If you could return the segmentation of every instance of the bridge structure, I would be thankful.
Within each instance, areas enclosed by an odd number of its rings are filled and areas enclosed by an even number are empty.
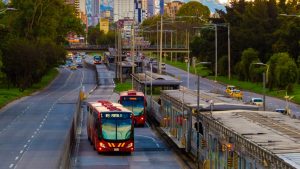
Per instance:
[[[114,48],[114,46],[104,45],[75,45],[73,46],[66,46],[65,49],[72,52],[82,51],[87,52],[107,51],[108,51],[109,48]],[[188,48],[185,46],[180,45],[171,47],[170,45],[166,45],[162,47],[162,52],[167,52],[182,53],[186,53],[188,52]],[[139,50],[153,52],[159,52],[159,46],[155,45],[151,45],[151,46],[144,47],[142,48],[138,48]],[[124,51],[129,51],[131,50],[130,46],[125,46],[121,49]]]

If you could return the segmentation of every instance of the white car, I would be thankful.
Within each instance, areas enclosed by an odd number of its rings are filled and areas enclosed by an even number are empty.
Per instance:
[[[263,106],[263,104],[264,102],[262,98],[251,98],[250,103],[251,104],[259,106]]]
[[[165,63],[161,63],[161,69],[166,69],[166,64]]]

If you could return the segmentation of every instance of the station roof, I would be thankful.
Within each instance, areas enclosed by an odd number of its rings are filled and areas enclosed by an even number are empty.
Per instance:
[[[296,168],[300,168],[300,121],[296,119],[293,119],[286,115],[276,112],[259,111],[239,110],[233,110],[231,111],[215,111],[211,114],[214,119],[238,134],[262,147],[275,154],[289,164]]]
[[[211,102],[213,110],[221,111],[222,110],[243,109],[250,110],[258,110],[258,107],[254,105],[245,104],[241,101],[236,100],[232,98],[229,98],[219,94],[211,93],[204,91],[200,90],[200,105],[201,111],[211,110],[210,109]],[[181,87],[181,89],[179,90],[166,90],[162,91],[162,97],[165,97],[174,102],[182,103],[182,102],[187,106],[192,108],[196,108],[197,106],[197,91],[190,90],[186,88]]]
[[[150,71],[146,71],[146,73],[137,73],[133,75],[134,79],[138,81],[140,83],[144,85],[150,86],[151,84],[151,79],[152,81],[152,85],[155,86],[178,86],[178,89],[181,82],[179,80],[171,76],[167,75],[163,75],[155,73],[150,74],[152,73]]]

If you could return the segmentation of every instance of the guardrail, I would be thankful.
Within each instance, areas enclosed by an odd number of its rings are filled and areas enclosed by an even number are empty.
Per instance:
[[[78,139],[77,138],[77,133],[79,124],[82,117],[82,112],[81,108],[82,104],[82,100],[84,99],[84,94],[82,90],[83,89],[81,89],[78,97],[75,111],[72,122],[69,132],[66,137],[65,140],[62,153],[60,159],[59,166],[56,168],[65,169],[72,168],[72,161],[71,157],[75,150]],[[86,67],[87,67],[94,70],[97,73],[95,65],[85,62]],[[98,76],[96,76],[96,79],[98,85]]]
[[[68,134],[66,136],[64,144],[62,153],[60,159],[59,166],[58,168],[62,169],[66,169],[71,168],[71,156],[74,149],[76,145],[77,141],[76,137],[77,133],[77,128],[79,123],[81,112],[81,99],[83,99],[79,96],[81,96],[80,93],[77,100],[76,109],[73,118],[72,124]]]

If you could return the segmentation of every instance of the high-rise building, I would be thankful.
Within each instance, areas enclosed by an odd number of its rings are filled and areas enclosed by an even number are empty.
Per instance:
[[[86,0],[79,0],[79,6],[80,12],[81,12],[86,15]]]
[[[135,6],[134,3],[135,0],[114,0],[114,22],[118,21],[118,20],[126,18],[133,19],[134,19]]]
[[[148,11],[147,9],[148,16],[159,15],[164,13],[164,0],[148,0],[148,7],[147,5]]]
[[[80,17],[80,11],[79,0],[65,0],[65,3],[68,4],[73,5],[75,9],[75,15],[78,17]]]
[[[164,13],[168,15],[168,16],[175,17],[176,14],[181,7],[181,6],[185,4],[184,2],[178,1],[171,1],[173,2],[166,3],[165,7],[164,8]]]
[[[90,26],[94,26],[98,24],[99,23],[100,15],[100,7],[99,0],[86,0],[86,11],[88,19],[87,18],[88,22],[89,27]]]
[[[148,16],[150,17],[154,15],[154,0],[148,0],[147,7],[148,12]]]

